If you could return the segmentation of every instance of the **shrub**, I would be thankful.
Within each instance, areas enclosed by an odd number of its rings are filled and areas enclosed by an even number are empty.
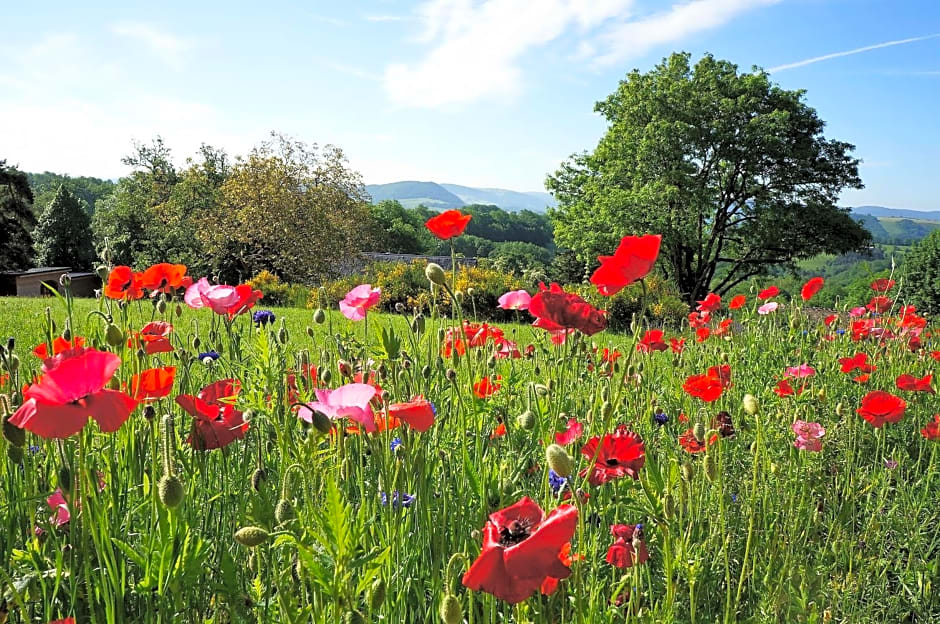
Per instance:
[[[248,281],[252,288],[260,289],[264,294],[263,300],[264,304],[270,306],[303,307],[307,304],[309,288],[298,284],[289,284],[282,282],[280,278],[267,270],[262,270]]]
[[[903,266],[904,282],[904,287],[910,302],[917,306],[919,312],[934,314],[940,313],[940,230],[934,230],[931,234],[915,245],[905,257]]]

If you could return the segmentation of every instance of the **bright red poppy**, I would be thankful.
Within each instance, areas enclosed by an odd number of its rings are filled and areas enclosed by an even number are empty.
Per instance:
[[[614,543],[609,547],[606,557],[608,563],[618,568],[625,569],[637,564],[645,563],[648,559],[648,549],[642,538],[642,529],[640,525],[630,525],[616,524],[611,526],[611,533],[616,538]]]
[[[638,473],[645,463],[645,446],[640,436],[636,433],[629,430],[626,425],[619,425],[613,434],[605,434],[602,438],[598,436],[593,437],[581,448],[581,453],[593,465],[588,469],[582,470],[579,476],[583,477],[590,472],[589,482],[596,486],[617,478],[628,476],[638,480]]]
[[[103,291],[104,296],[111,299],[120,300],[134,300],[142,298],[144,294],[142,288],[142,274],[133,272],[131,268],[122,264],[113,268],[109,274],[107,282],[104,286]]]
[[[804,284],[801,290],[801,296],[804,302],[809,300],[824,286],[824,281],[822,277],[814,277]]]
[[[779,288],[775,286],[771,286],[759,292],[758,296],[757,296],[759,300],[763,301],[771,298],[777,296],[780,292]]]
[[[128,339],[128,348],[143,348],[146,354],[150,355],[154,354],[172,352],[174,349],[168,337],[173,330],[173,326],[168,323],[160,321],[154,321],[145,325],[139,332],[135,332],[134,336]]]
[[[720,309],[721,303],[721,298],[718,294],[712,293],[708,293],[704,300],[698,301],[699,305],[695,308],[698,312],[713,313]]]
[[[564,545],[559,555],[559,559],[566,568],[570,568],[573,560],[583,560],[585,556],[577,554],[571,554],[571,546],[570,542]],[[540,587],[541,593],[545,595],[552,595],[556,590],[559,584],[559,578],[548,576]],[[570,498],[570,491],[566,490],[566,497]]]
[[[693,428],[688,428],[679,438],[679,442],[683,449],[692,454],[697,454],[706,450],[706,445],[705,441],[700,441],[695,437]],[[707,441],[707,447],[715,444],[718,440],[718,434],[712,434]]]
[[[556,443],[563,446],[570,444],[578,439],[583,433],[583,425],[573,418],[570,418],[567,422],[565,431],[555,433],[555,439]]]
[[[884,296],[874,296],[866,306],[866,309],[872,312],[880,314],[887,312],[892,306],[894,302],[891,298]]]
[[[706,402],[712,402],[717,400],[722,394],[725,387],[719,377],[708,374],[699,374],[690,376],[683,385],[683,389],[689,394]]]
[[[896,380],[896,385],[898,389],[909,391],[919,391],[934,394],[935,392],[932,386],[932,374],[928,374],[921,378],[917,378],[910,374],[901,374]]]
[[[240,389],[240,383],[233,379],[225,379],[213,383],[205,387],[196,395],[180,395],[176,397],[176,403],[194,418],[193,428],[187,441],[195,450],[204,451],[224,447],[237,439],[242,439],[250,425],[243,420],[243,412],[234,408],[234,402]]]
[[[883,391],[873,391],[863,397],[861,406],[856,411],[875,428],[880,428],[886,423],[898,423],[905,413],[906,403],[903,399]]]
[[[85,338],[77,336],[71,340],[67,340],[59,336],[53,340],[52,347],[52,355],[54,356],[68,350],[82,348],[85,344]],[[33,348],[32,353],[41,359],[45,360],[49,357],[48,346],[45,342]]]
[[[636,347],[637,351],[644,353],[650,353],[654,351],[666,351],[669,347],[664,341],[664,331],[656,329],[646,331],[642,338],[638,343]]]
[[[784,378],[779,380],[773,391],[780,397],[785,397],[803,393],[805,387],[801,386],[799,390],[795,391],[790,384],[788,379]]]
[[[843,358],[838,358],[841,366],[840,371],[843,373],[850,373],[859,370],[864,373],[870,373],[876,370],[878,367],[868,364],[868,355],[860,352],[851,357]]]
[[[685,346],[685,338],[679,339],[674,337],[669,339],[670,343],[670,350],[674,353],[679,354],[684,350]]]
[[[729,304],[729,309],[733,310],[738,309],[742,307],[746,304],[746,297],[743,295],[738,295],[733,297]]]
[[[473,385],[474,394],[477,398],[484,399],[489,397],[496,393],[501,388],[501,384],[497,382],[501,381],[501,377],[498,375],[491,379],[488,377],[484,377]]]
[[[931,421],[920,431],[923,437],[929,440],[940,441],[940,414],[935,414],[932,421]]]
[[[623,238],[612,256],[598,256],[601,266],[591,275],[590,282],[598,287],[598,292],[605,296],[612,296],[627,286],[645,277],[652,270],[659,253],[661,241],[661,235],[646,235],[642,236],[627,236]]]
[[[881,293],[885,293],[892,289],[895,285],[895,281],[890,279],[885,278],[881,278],[873,281],[870,286],[873,291]]]
[[[449,210],[428,219],[426,226],[429,231],[437,237],[443,240],[447,240],[463,233],[468,224],[471,219],[471,215],[465,215],[457,210]]]
[[[390,418],[394,418],[405,422],[413,429],[419,432],[425,432],[434,424],[436,413],[434,406],[422,396],[418,395],[408,402],[390,404],[388,408],[388,413]]]
[[[710,336],[712,332],[710,328],[706,327],[700,327],[695,330],[696,338],[696,342],[701,343],[705,342]]]
[[[73,349],[46,360],[42,377],[24,390],[24,402],[9,420],[10,424],[25,429],[45,438],[65,438],[79,432],[92,417],[103,432],[113,432],[119,429],[138,403],[125,393],[106,388],[122,361],[117,355],[92,349]]]
[[[228,318],[230,319],[251,309],[263,296],[262,290],[253,289],[250,284],[245,283],[235,287],[235,293],[237,298],[233,304],[228,308],[227,313]]]
[[[930,357],[935,360],[935,361],[940,362],[940,350],[936,350],[938,351],[931,351],[930,353]]]
[[[831,314],[826,316],[823,322],[826,327],[829,327],[838,320],[838,314]]]
[[[177,289],[191,285],[192,279],[186,276],[187,266],[180,264],[160,263],[152,266],[145,270],[141,275],[141,286],[155,294],[160,292],[165,293],[171,293]]]
[[[607,320],[604,312],[597,310],[577,294],[565,292],[557,283],[552,283],[549,288],[540,282],[539,293],[534,296],[530,302],[529,309],[530,314],[537,318],[536,326],[551,331],[566,329],[576,329],[589,336],[597,333],[605,329],[607,325]]]
[[[131,383],[131,396],[136,400],[143,403],[149,403],[168,396],[173,388],[176,367],[168,366],[160,368],[148,369],[132,376]]]
[[[576,507],[566,504],[561,505],[546,515],[536,502],[526,497],[515,504],[491,514],[483,530],[483,546],[480,554],[463,577],[463,585],[475,591],[483,591],[512,604],[525,600],[537,591],[548,578],[562,579],[570,576],[570,570],[561,560],[559,556],[565,544],[569,543],[576,529],[578,512]]]

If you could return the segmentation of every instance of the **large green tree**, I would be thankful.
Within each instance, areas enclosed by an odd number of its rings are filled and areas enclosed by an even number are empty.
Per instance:
[[[60,184],[55,196],[42,213],[33,235],[36,242],[37,263],[42,266],[67,266],[75,270],[90,269],[95,259],[95,252],[92,239],[91,222],[87,206],[68,190],[64,184]]]
[[[902,273],[904,277],[902,299],[917,306],[918,311],[922,313],[940,314],[940,229],[933,232],[915,245],[904,257],[902,268]]]
[[[706,55],[692,67],[689,53],[675,53],[647,73],[632,71],[609,98],[596,104],[595,110],[607,119],[608,129],[593,152],[573,155],[546,183],[560,204],[551,213],[558,245],[574,250],[582,261],[591,262],[596,255],[612,253],[622,235],[654,232],[663,235],[660,267],[675,281],[687,303],[703,298],[710,290],[721,293],[775,265],[787,265],[822,252],[841,253],[868,245],[870,235],[835,204],[843,188],[862,188],[852,144],[828,139],[823,134],[824,123],[804,101],[803,90],[787,91],[771,83],[766,72],[739,73],[735,65]]]
[[[33,241],[31,233],[36,224],[36,220],[32,210],[33,195],[26,174],[13,166],[7,165],[6,160],[0,159],[0,271],[27,269],[32,266],[33,252]]]

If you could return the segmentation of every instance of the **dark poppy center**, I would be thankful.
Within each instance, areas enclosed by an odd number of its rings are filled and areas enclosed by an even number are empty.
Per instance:
[[[615,466],[619,465],[619,463],[618,459],[614,458],[610,458],[604,461],[607,466]]]
[[[528,521],[524,520],[514,520],[507,526],[501,527],[499,531],[500,537],[499,544],[505,546],[509,546],[520,543],[531,535],[531,527]]]

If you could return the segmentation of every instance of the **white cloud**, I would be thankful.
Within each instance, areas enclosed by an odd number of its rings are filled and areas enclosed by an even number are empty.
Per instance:
[[[386,22],[401,22],[413,20],[412,16],[400,15],[380,14],[380,15],[367,14],[362,16],[366,21],[379,23]]]
[[[165,63],[175,68],[182,67],[186,53],[190,51],[194,46],[193,42],[162,31],[148,24],[140,22],[119,22],[112,25],[112,32],[120,36],[129,38],[144,46],[161,58]]]
[[[569,58],[579,61],[591,61],[596,66],[605,66],[642,55],[655,46],[674,42],[698,32],[720,26],[747,10],[776,3],[781,0],[697,0],[675,4],[665,11],[642,17],[632,15],[638,0],[541,0],[536,4],[529,0],[430,0],[418,7],[417,14],[424,28],[416,41],[431,46],[424,57],[415,63],[391,63],[385,70],[385,89],[391,101],[404,106],[434,108],[491,97],[512,97],[523,88],[524,78],[519,65],[521,58],[532,50],[570,34],[574,40]]]
[[[940,37],[940,33],[930,35],[890,41],[839,52],[832,53],[774,67],[766,70],[771,73],[804,66],[830,59],[852,55],[877,49],[926,40]]]

